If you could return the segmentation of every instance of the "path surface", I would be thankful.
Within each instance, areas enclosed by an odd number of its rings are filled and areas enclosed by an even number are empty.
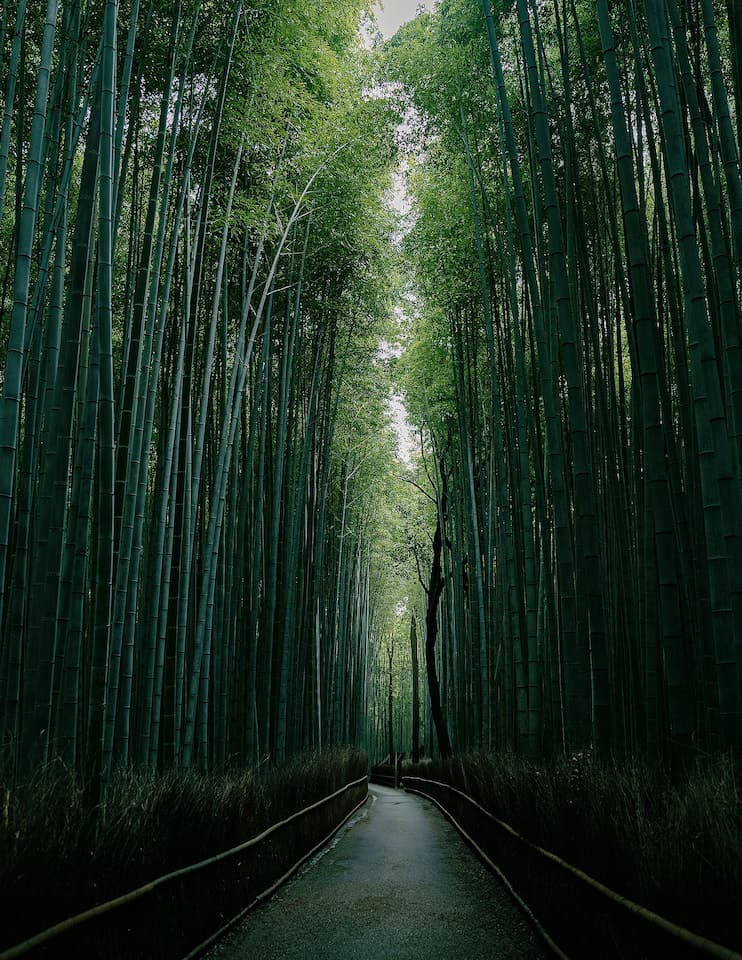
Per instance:
[[[384,787],[372,786],[369,800],[328,847],[305,866],[296,877],[207,954],[211,960],[396,960],[546,960],[547,952],[503,887],[484,867],[434,805],[418,797]]]

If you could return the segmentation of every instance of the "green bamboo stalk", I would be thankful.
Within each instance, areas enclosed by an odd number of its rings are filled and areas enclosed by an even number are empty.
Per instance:
[[[11,132],[13,119],[13,111],[16,91],[27,0],[18,0],[15,25],[8,68],[5,96],[2,127],[0,133],[0,223],[3,215]],[[20,172],[20,157],[15,161]]]
[[[98,226],[97,328],[100,374],[98,437],[98,509],[96,521],[98,539],[95,604],[95,645],[99,655],[105,650],[109,670],[117,670],[121,652],[110,648],[113,595],[114,548],[114,470],[115,454],[112,327],[113,247],[114,104],[116,71],[116,29],[118,9],[116,0],[107,0],[104,15],[100,102],[99,201]],[[102,749],[99,769],[103,783],[107,783],[112,771],[112,758]],[[97,768],[98,736],[102,739],[103,731],[94,730],[95,744],[90,744],[95,756],[93,762]]]
[[[647,0],[645,7],[651,54],[662,112],[661,119],[665,137],[670,199],[677,231],[684,292],[684,318],[687,326],[694,393],[693,410],[700,451],[700,472],[704,525],[708,551],[713,633],[715,640],[717,679],[723,740],[731,747],[740,744],[739,682],[736,650],[739,646],[739,628],[733,616],[730,589],[730,563],[737,559],[739,515],[730,448],[715,350],[708,318],[703,276],[690,202],[689,176],[685,160],[684,140],[679,115],[669,47],[668,29],[664,11],[655,0]]]
[[[59,0],[47,0],[47,4],[41,48],[30,140],[26,162],[26,172],[21,213],[18,223],[18,233],[13,290],[13,304],[0,407],[0,583],[3,587],[0,599],[0,620],[2,615],[6,594],[7,560],[14,493],[23,371],[25,366],[29,292],[34,234],[39,210],[39,199],[42,175],[43,134],[46,116],[52,59]]]

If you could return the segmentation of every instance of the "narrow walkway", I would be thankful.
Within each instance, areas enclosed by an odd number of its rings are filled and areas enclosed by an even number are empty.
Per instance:
[[[501,884],[481,864],[454,829],[431,803],[403,792],[374,785],[366,805],[336,837],[330,846],[306,865],[298,875],[208,954],[210,960],[434,960],[541,960],[549,955]]]

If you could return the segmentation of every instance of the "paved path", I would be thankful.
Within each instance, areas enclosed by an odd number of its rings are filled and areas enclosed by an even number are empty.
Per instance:
[[[207,955],[211,960],[419,960],[546,960],[547,952],[503,887],[484,867],[434,805],[418,797],[384,787],[372,786],[370,799],[333,840],[265,905],[260,907]]]

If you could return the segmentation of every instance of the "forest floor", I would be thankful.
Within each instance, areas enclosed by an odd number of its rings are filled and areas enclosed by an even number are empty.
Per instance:
[[[265,960],[310,960],[413,960],[456,956],[474,960],[540,960],[547,955],[537,936],[503,887],[495,880],[431,803],[397,790],[372,785],[368,803],[330,845],[316,857],[268,903],[253,913],[208,955],[209,960],[242,960],[257,956]]]

